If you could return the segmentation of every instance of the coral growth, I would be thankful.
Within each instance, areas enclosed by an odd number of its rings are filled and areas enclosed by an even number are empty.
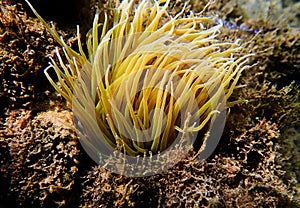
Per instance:
[[[2,128],[0,140],[2,147],[6,149],[6,155],[1,155],[2,160],[6,161],[6,165],[1,165],[1,173],[6,172],[6,177],[10,178],[10,192],[19,193],[14,196],[20,205],[24,207],[35,206],[54,206],[59,207],[63,205],[67,207],[72,199],[68,197],[74,185],[74,179],[78,170],[76,157],[78,157],[79,151],[77,147],[77,139],[71,127],[64,124],[72,123],[72,117],[70,113],[66,111],[59,112],[51,111],[43,113],[33,118],[31,111],[21,110],[11,111],[5,122],[4,129]]]
[[[0,80],[1,84],[0,89],[0,97],[1,101],[0,106],[1,112],[6,107],[29,107],[37,97],[37,92],[36,88],[40,87],[44,87],[43,82],[45,79],[42,75],[42,70],[47,64],[46,54],[50,54],[54,47],[53,44],[53,40],[46,31],[41,23],[33,19],[29,19],[26,13],[21,9],[21,5],[8,6],[0,4],[0,9]]]
[[[91,173],[94,177],[90,175],[85,176],[85,184],[88,184],[83,195],[84,202],[83,207],[99,207],[113,204],[119,207],[133,207],[145,205],[148,203],[153,207],[244,207],[242,206],[251,207],[255,206],[266,207],[296,207],[298,203],[292,200],[294,196],[295,192],[294,188],[296,181],[291,180],[287,182],[284,178],[285,173],[280,165],[283,161],[282,155],[278,152],[280,135],[276,124],[268,122],[263,118],[254,126],[238,136],[229,144],[223,146],[214,157],[202,162],[190,158],[183,160],[172,169],[162,174],[145,178],[133,179],[117,176],[99,168],[94,169]],[[144,197],[148,197],[149,201],[143,201]],[[120,188],[125,185],[127,188]]]

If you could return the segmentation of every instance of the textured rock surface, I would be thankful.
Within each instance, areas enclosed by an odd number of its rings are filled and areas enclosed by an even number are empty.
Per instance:
[[[192,159],[193,153],[170,170],[162,174],[144,178],[129,178],[113,174],[96,165],[83,151],[72,127],[72,115],[62,98],[54,92],[44,77],[42,70],[48,63],[46,56],[51,54],[55,44],[44,28],[36,19],[27,17],[20,5],[8,7],[2,2],[0,6],[0,79],[2,84],[0,88],[1,109],[0,128],[0,207],[87,207],[176,207],[180,206],[193,207],[254,207],[300,207],[299,186],[299,123],[300,115],[299,98],[300,44],[299,31],[289,27],[287,19],[270,19],[241,17],[242,13],[241,6],[230,1],[218,1],[205,9],[204,15],[216,15],[232,24],[243,25],[262,32],[258,34],[237,28],[224,26],[219,36],[221,40],[233,41],[239,37],[244,48],[242,53],[252,52],[256,54],[251,60],[252,67],[244,72],[239,84],[248,86],[237,89],[230,101],[240,100],[232,107],[221,142],[212,156],[205,163]],[[191,1],[191,9],[200,10],[204,8],[204,1]],[[175,1],[173,10],[177,10],[184,5],[183,1]]]

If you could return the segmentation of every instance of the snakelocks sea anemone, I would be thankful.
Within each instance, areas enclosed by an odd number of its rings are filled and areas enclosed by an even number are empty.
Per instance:
[[[117,8],[109,11],[113,13],[113,19],[109,19],[106,12],[100,13],[105,15],[104,22],[99,24],[99,13],[95,17],[92,28],[87,34],[87,54],[82,47],[78,33],[78,42],[79,52],[74,51],[59,36],[56,31],[45,22],[31,6],[32,10],[45,25],[54,38],[63,48],[66,64],[57,49],[58,64],[53,59],[45,72],[46,76],[55,89],[71,104],[74,115],[74,120],[81,143],[87,152],[96,162],[117,173],[139,176],[154,174],[169,167],[185,155],[194,146],[200,154],[206,151],[211,153],[215,147],[221,134],[224,123],[224,112],[226,108],[226,101],[232,93],[242,72],[246,68],[247,55],[236,59],[235,55],[240,49],[238,43],[220,42],[216,38],[222,25],[216,24],[213,18],[199,16],[191,13],[187,17],[180,13],[173,17],[167,12],[169,1],[165,0],[155,1],[143,0],[138,3],[132,0],[124,0],[117,4]],[[56,78],[48,71],[54,69]],[[171,160],[174,154],[177,159]]]

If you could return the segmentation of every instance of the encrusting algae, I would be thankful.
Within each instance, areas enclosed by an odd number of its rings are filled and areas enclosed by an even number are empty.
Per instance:
[[[45,71],[46,76],[55,89],[71,104],[82,143],[93,155],[97,155],[103,146],[120,150],[128,155],[133,156],[148,154],[149,151],[155,154],[162,152],[170,147],[174,143],[180,143],[196,138],[199,131],[208,129],[209,124],[215,121],[216,115],[226,108],[226,101],[231,95],[243,70],[247,67],[246,62],[249,55],[236,58],[234,54],[238,53],[240,48],[237,42],[220,42],[216,38],[222,25],[216,24],[213,18],[200,16],[192,13],[187,17],[180,13],[172,17],[167,10],[169,2],[164,0],[152,2],[144,0],[137,4],[133,1],[123,0],[113,12],[113,20],[108,19],[108,13],[104,11],[105,18],[104,23],[99,23],[99,13],[95,17],[92,28],[87,34],[87,54],[82,47],[79,31],[77,29],[79,53],[70,48],[54,29],[49,26],[27,1],[37,17],[42,21],[54,38],[63,48],[66,64],[57,49],[58,64],[52,58],[50,65]],[[204,143],[205,139],[197,137],[196,142]],[[52,77],[51,68],[55,71],[56,77]],[[114,24],[109,28],[111,20]]]

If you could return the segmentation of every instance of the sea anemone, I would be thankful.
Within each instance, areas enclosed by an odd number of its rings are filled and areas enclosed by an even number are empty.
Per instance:
[[[198,144],[200,153],[206,140],[210,139],[209,134],[197,134],[202,131],[210,132],[209,126],[216,121],[216,116],[226,108],[226,101],[231,95],[243,70],[247,67],[247,55],[238,58],[234,56],[240,49],[238,43],[222,42],[216,38],[222,25],[216,24],[213,18],[193,14],[187,15],[180,13],[173,17],[167,12],[169,0],[152,1],[144,0],[138,3],[132,0],[124,0],[114,9],[101,12],[105,17],[103,23],[99,23],[99,13],[95,16],[92,29],[87,33],[86,53],[82,46],[78,29],[78,44],[79,52],[74,51],[65,42],[38,14],[31,6],[37,17],[41,20],[58,43],[62,46],[66,64],[57,49],[58,63],[51,59],[50,66],[45,69],[46,76],[55,89],[71,104],[80,140],[87,152],[100,164],[104,156],[110,155],[112,149],[123,153],[132,159],[141,155],[160,155],[174,145]],[[54,69],[58,82],[55,82],[50,69]],[[109,19],[108,11],[112,13],[113,19]]]

